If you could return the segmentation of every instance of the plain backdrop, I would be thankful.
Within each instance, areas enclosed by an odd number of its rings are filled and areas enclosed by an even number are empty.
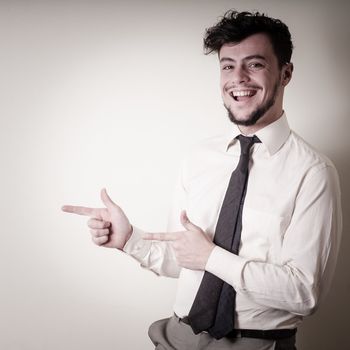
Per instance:
[[[342,244],[334,282],[329,296],[315,315],[305,320],[298,333],[299,349],[310,350],[346,349],[349,345],[348,329],[350,284],[349,273],[349,144],[349,64],[350,60],[348,15],[350,8],[347,1],[236,1],[216,0],[80,1],[76,0],[34,1],[0,0],[0,216],[0,350],[78,350],[153,349],[146,332],[151,321],[171,315],[177,280],[161,278],[139,267],[136,261],[120,252],[97,247],[91,243],[85,218],[62,213],[59,208],[64,204],[100,206],[99,190],[105,186],[112,197],[126,212],[133,224],[150,231],[161,231],[165,229],[172,189],[183,157],[189,148],[203,138],[222,133],[230,125],[221,101],[217,56],[203,56],[202,39],[205,28],[213,25],[224,12],[231,8],[262,11],[287,23],[294,39],[294,76],[285,94],[285,108],[291,127],[334,161],[340,175],[343,197],[344,227]]]

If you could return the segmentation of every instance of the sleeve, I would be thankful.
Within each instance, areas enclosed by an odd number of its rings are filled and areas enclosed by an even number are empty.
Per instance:
[[[146,232],[136,227],[133,227],[133,232],[130,238],[124,246],[123,251],[133,257],[140,263],[142,267],[149,269],[158,275],[176,278],[178,277],[181,269],[177,262],[175,255],[170,242],[148,241],[142,239],[142,233]],[[185,209],[186,197],[186,192],[182,183],[182,174],[179,175],[174,191],[168,219],[167,232],[172,232],[182,230],[184,230],[180,223],[180,214],[181,210]]]
[[[279,265],[245,259],[219,247],[215,247],[207,262],[206,269],[233,286],[238,293],[243,293],[256,303],[266,307],[285,310],[295,314],[304,316],[313,312],[318,304],[319,300],[326,294],[330,286],[336,263],[337,254],[339,249],[342,225],[339,182],[336,170],[332,166],[327,166],[312,175],[302,186],[297,197],[291,221],[285,233]],[[232,269],[223,269],[222,266],[232,266]]]

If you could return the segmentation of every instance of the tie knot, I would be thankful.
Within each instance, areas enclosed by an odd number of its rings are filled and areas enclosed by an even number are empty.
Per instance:
[[[259,138],[255,135],[251,137],[246,136],[242,135],[238,135],[236,138],[240,141],[241,149],[241,154],[248,154],[250,150],[250,149],[254,143],[259,143],[261,142]]]

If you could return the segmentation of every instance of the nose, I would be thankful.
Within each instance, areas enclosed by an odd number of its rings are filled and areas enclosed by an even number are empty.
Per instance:
[[[232,71],[231,80],[234,85],[237,85],[249,81],[249,76],[247,72],[244,67],[240,66],[236,66]]]

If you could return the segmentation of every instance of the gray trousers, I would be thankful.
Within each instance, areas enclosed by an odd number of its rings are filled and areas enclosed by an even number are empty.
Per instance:
[[[157,321],[152,324],[149,329],[149,336],[157,350],[230,350],[296,350],[295,343],[295,336],[281,340],[272,340],[249,338],[224,338],[217,340],[204,332],[197,335],[194,334],[190,326],[180,321],[178,317],[174,316],[173,317]]]

